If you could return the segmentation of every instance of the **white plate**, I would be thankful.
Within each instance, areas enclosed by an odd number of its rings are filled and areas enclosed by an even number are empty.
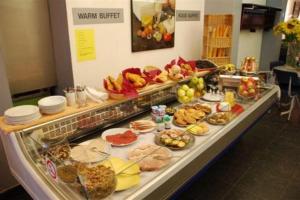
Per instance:
[[[139,122],[143,123],[143,122],[147,123],[151,123],[151,124],[153,127],[146,129],[142,130],[134,129],[131,124],[130,122],[130,128],[135,132],[142,133],[146,133],[151,132],[156,129],[156,124],[151,120],[138,120],[133,122]]]
[[[29,105],[24,105],[20,106],[17,106],[9,109],[4,112],[5,117],[17,119],[18,118],[22,119],[23,118],[29,117],[30,119],[30,116],[35,114],[38,113],[39,113],[39,108],[37,106]]]
[[[95,163],[103,160],[106,159],[109,154],[110,150],[108,143],[100,138],[96,138],[96,139],[89,140],[81,143],[78,145],[73,146],[71,149],[71,153],[70,155],[72,159],[79,162],[88,163]],[[107,153],[105,154],[99,153],[101,152]]]
[[[5,118],[5,122],[8,124],[12,125],[27,124],[28,124],[40,118],[41,118],[41,114],[39,112],[37,115],[33,115],[35,116],[29,119],[23,120],[18,121],[12,120]]]
[[[126,144],[116,144],[110,143],[110,142],[106,140],[106,136],[110,135],[114,135],[120,133],[124,133],[126,131],[131,130],[127,128],[111,128],[113,129],[109,129],[103,132],[101,136],[101,138],[109,143],[113,146],[125,146],[130,145],[134,143],[138,140],[138,138],[134,141],[130,143]]]
[[[204,100],[212,102],[218,102],[222,100],[223,96],[219,94],[206,93],[202,98]]]
[[[20,122],[27,121],[41,117],[41,116],[40,112],[38,112],[29,116],[24,117],[20,118],[22,117],[18,118],[20,117],[16,118],[10,117],[5,116],[5,120],[12,122]]]

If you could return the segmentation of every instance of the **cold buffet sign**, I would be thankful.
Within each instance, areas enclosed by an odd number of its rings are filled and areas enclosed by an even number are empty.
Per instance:
[[[73,18],[74,25],[95,24],[118,23],[123,23],[124,21],[124,13],[122,8],[72,8]]]

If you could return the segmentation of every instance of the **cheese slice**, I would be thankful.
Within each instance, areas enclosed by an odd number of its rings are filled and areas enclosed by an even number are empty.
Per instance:
[[[140,176],[141,175],[131,175],[121,174],[117,176],[117,182],[116,191],[120,191],[128,189],[134,186],[139,184],[141,179]]]
[[[119,191],[128,189],[134,186],[139,184],[141,179],[140,176],[140,170],[139,165],[135,164],[134,165],[132,161],[128,161],[115,157],[111,157],[109,160],[104,162],[103,165],[107,166],[111,166],[117,175],[116,177],[117,181],[116,191]],[[121,172],[122,171],[124,171],[120,174],[117,174]],[[125,168],[130,167],[127,169]]]

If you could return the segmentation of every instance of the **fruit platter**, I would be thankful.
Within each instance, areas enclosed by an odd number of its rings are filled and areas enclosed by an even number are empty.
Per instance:
[[[195,140],[194,136],[187,132],[182,131],[184,130],[174,129],[170,129],[172,130],[166,130],[161,132],[155,136],[155,142],[157,145],[164,146],[172,150],[182,150],[190,147],[194,144]]]
[[[168,71],[169,77],[172,80],[177,81],[185,78],[186,77],[191,76],[196,72],[195,61],[187,61],[180,57],[179,57],[177,61],[175,59],[165,66],[165,70]]]
[[[255,98],[255,97],[258,93],[257,82],[251,77],[243,77],[241,80],[240,84],[238,88],[238,96],[245,100],[250,100]]]
[[[220,66],[219,69],[221,74],[233,75],[237,72],[236,67],[234,64],[225,64],[227,65]]]

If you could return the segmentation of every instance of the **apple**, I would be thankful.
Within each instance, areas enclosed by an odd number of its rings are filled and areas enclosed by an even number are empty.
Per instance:
[[[239,86],[239,90],[240,92],[244,91],[244,86],[242,85]]]
[[[250,81],[248,81],[247,84],[248,89],[253,89],[254,87],[254,83]]]
[[[182,88],[185,92],[186,91],[189,89],[189,86],[186,84],[185,84],[181,86],[181,90]]]
[[[189,82],[188,86],[191,88],[195,88],[197,86],[191,82]]]
[[[178,99],[183,103],[189,103],[191,100],[189,97],[185,96],[181,97]]]
[[[242,79],[241,79],[243,83],[247,83],[248,82],[248,78],[246,77],[242,77]]]
[[[248,91],[244,90],[243,92],[242,90],[242,96],[246,96],[245,97],[249,95]]]
[[[180,98],[181,97],[186,96],[186,91],[182,89],[178,89],[177,94]]]
[[[204,80],[201,76],[198,80],[198,82],[204,84]]]
[[[198,85],[197,84],[199,80],[195,75],[191,80],[191,84],[192,82],[194,85]]]
[[[197,86],[198,91],[199,90],[203,90],[204,88],[204,84],[202,83],[198,83]]]
[[[193,98],[195,93],[195,90],[192,88],[188,89],[186,92],[186,96],[190,97],[188,98]]]
[[[253,89],[249,89],[248,93],[249,91],[249,95],[254,95],[256,93],[255,89],[251,88]]]
[[[243,84],[239,86],[239,91],[247,91],[248,89],[246,85]]]
[[[249,76],[248,81],[250,81],[254,83],[255,81],[251,76],[250,78]]]

